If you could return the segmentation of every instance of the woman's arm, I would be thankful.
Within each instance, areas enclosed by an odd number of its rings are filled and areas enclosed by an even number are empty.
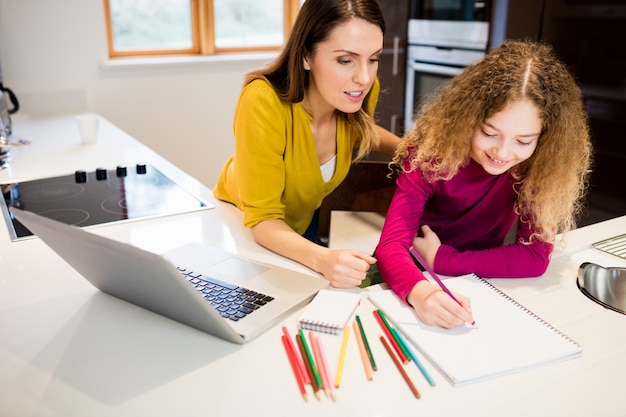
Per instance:
[[[331,249],[315,244],[297,233],[281,219],[272,219],[260,222],[251,228],[254,239],[263,246],[281,255],[298,262],[323,275],[333,287],[348,288],[359,286],[363,280],[370,265],[377,260],[363,251],[345,249],[337,250]]]
[[[378,132],[380,139],[380,144],[376,152],[392,157],[398,145],[402,139],[383,127],[377,125],[376,129]]]

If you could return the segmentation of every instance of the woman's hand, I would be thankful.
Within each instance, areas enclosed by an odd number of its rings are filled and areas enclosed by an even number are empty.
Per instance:
[[[469,299],[461,295],[454,293],[455,297],[460,301],[460,305],[437,285],[426,280],[421,280],[412,289],[407,298],[408,303],[413,307],[419,319],[425,324],[449,329],[467,323],[473,323],[473,319]]]
[[[368,254],[357,250],[341,249],[328,249],[322,258],[319,266],[319,270],[330,283],[331,286],[339,288],[351,288],[359,286],[365,278],[370,266],[376,262],[376,259]]]
[[[435,257],[440,246],[441,246],[441,242],[436,233],[431,230],[429,226],[425,225],[421,228],[422,233],[423,237],[415,237],[413,241],[413,246],[422,257],[429,265],[430,267],[434,269],[434,265]]]
[[[371,264],[376,262],[375,258],[362,251],[346,249],[330,249],[312,242],[298,234],[281,219],[270,219],[259,223],[251,228],[252,235],[259,244],[281,255],[298,262],[323,275],[329,282],[331,286],[341,288],[351,288],[359,286],[365,278]]]

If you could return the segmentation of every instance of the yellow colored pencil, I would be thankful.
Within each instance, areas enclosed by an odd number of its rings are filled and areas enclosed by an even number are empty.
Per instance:
[[[335,382],[335,388],[339,388],[340,386],[343,370],[345,359],[348,341],[349,332],[349,328],[347,325],[344,331],[343,339],[342,343],[339,360],[336,377]]]

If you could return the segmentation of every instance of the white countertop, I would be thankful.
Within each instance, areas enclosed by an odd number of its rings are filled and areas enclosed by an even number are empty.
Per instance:
[[[372,381],[366,381],[354,339],[350,341],[341,387],[337,392],[337,401],[310,396],[307,403],[301,398],[280,340],[281,325],[276,326],[243,347],[229,343],[98,292],[37,238],[11,242],[3,220],[0,224],[0,416],[238,416],[254,414],[278,416],[389,416],[393,415],[466,416],[626,416],[626,408],[622,401],[626,368],[626,316],[605,309],[583,296],[574,283],[579,263],[590,260],[607,266],[626,266],[626,262],[593,251],[590,242],[626,232],[626,216],[577,230],[567,236],[568,247],[556,253],[546,274],[539,278],[490,281],[584,347],[580,358],[455,389],[424,359],[424,363],[438,385],[430,388],[414,365],[406,368],[423,397],[418,400],[414,398],[380,343],[375,343],[379,332],[368,302],[363,302],[359,311],[379,367]],[[13,149],[11,167],[0,171],[0,184],[73,173],[77,169],[111,168],[121,164],[149,163],[216,208],[185,214],[91,228],[91,232],[128,242],[155,252],[163,252],[191,241],[203,242],[264,261],[276,263],[301,271],[313,272],[258,246],[241,224],[241,213],[230,205],[216,201],[208,189],[176,167],[103,119],[98,144],[82,146],[73,116],[44,119],[14,119],[14,135],[33,141],[31,145]],[[321,335],[332,370],[337,362],[341,336]],[[297,314],[283,322],[294,333],[296,329]]]

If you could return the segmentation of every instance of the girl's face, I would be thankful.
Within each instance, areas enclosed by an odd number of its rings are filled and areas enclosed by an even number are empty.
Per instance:
[[[383,35],[379,27],[362,19],[356,18],[338,26],[331,32],[327,40],[318,44],[315,52],[308,55],[303,64],[306,70],[310,70],[309,78],[310,82],[305,98],[308,106],[314,111],[333,111],[337,109],[345,113],[355,113],[361,108],[363,100],[370,90],[376,78],[379,57],[382,51]]]
[[[503,110],[494,114],[480,124],[472,140],[471,158],[482,166],[484,170],[493,175],[501,174],[531,157],[536,148],[542,129],[542,122],[538,108],[532,102],[524,100],[510,103],[505,106]]]

